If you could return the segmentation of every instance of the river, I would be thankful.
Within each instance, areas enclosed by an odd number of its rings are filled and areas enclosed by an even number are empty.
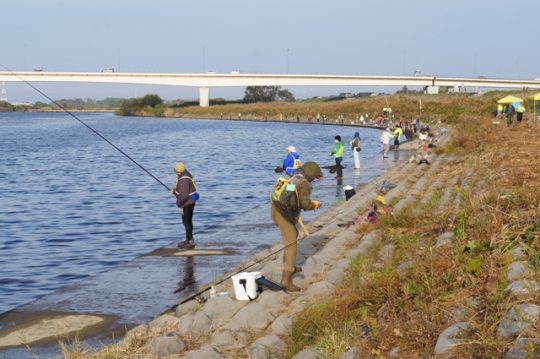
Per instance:
[[[0,113],[0,314],[32,301],[58,303],[62,297],[62,288],[68,288],[75,283],[99,282],[106,291],[114,291],[106,273],[133,272],[129,267],[130,261],[155,249],[183,240],[183,226],[172,195],[156,181],[78,122],[64,113]],[[105,136],[166,184],[173,187],[175,180],[172,165],[183,160],[196,178],[201,196],[195,210],[195,240],[200,247],[231,249],[236,255],[220,258],[219,273],[230,269],[246,258],[278,241],[280,237],[269,216],[269,192],[278,177],[273,169],[282,162],[288,145],[295,145],[303,161],[314,160],[323,165],[334,163],[330,153],[335,135],[340,134],[346,142],[350,141],[355,130],[360,131],[363,143],[361,172],[354,174],[351,150],[345,152],[345,177],[343,183],[356,186],[371,181],[387,167],[380,155],[379,131],[375,129],[317,125],[208,120],[118,117],[109,113],[78,113],[80,118]],[[323,203],[320,213],[344,198],[342,186],[325,170],[325,177],[314,185],[314,197]],[[166,303],[159,302],[147,310],[132,309],[126,313],[111,313],[136,322],[146,320],[165,308],[175,298],[166,297]],[[172,287],[181,282],[182,270],[158,272],[160,279],[148,278],[148,291],[160,290],[160,281],[173,283]],[[194,268],[209,266],[204,257],[195,257]],[[106,305],[91,297],[93,305],[106,312]],[[209,279],[209,267],[196,280]],[[174,268],[187,259],[175,257]],[[132,305],[145,300],[135,296]],[[76,304],[63,309],[80,310]],[[316,214],[310,213],[303,217],[307,221]]]

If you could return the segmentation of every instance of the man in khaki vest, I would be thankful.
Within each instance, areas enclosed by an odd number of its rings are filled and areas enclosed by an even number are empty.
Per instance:
[[[274,187],[271,196],[271,212],[272,218],[279,228],[285,248],[283,260],[283,270],[281,284],[288,291],[298,291],[301,289],[292,283],[292,275],[296,272],[300,272],[301,268],[296,265],[297,242],[298,231],[295,225],[298,221],[301,210],[314,210],[320,207],[320,202],[311,200],[312,182],[317,179],[323,176],[322,172],[318,164],[314,162],[306,162],[295,175],[287,175],[280,178]]]

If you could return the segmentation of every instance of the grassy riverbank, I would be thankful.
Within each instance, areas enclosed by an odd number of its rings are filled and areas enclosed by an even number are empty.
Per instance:
[[[460,178],[453,185],[457,200],[443,211],[437,211],[444,191],[434,191],[424,202],[416,201],[367,231],[377,229],[381,234],[377,246],[352,260],[350,271],[338,292],[329,300],[309,308],[298,316],[289,343],[289,356],[309,346],[319,348],[325,358],[337,358],[350,347],[359,348],[359,357],[430,357],[441,332],[455,322],[466,321],[471,325],[463,335],[466,339],[454,348],[449,357],[502,357],[512,344],[512,339],[498,336],[498,327],[508,310],[518,303],[538,303],[539,292],[532,293],[529,300],[509,295],[507,273],[513,260],[510,250],[522,248],[532,268],[531,278],[538,280],[540,276],[540,175],[537,156],[540,139],[534,135],[540,128],[536,125],[509,129],[494,125],[487,119],[476,123],[466,122],[454,126],[453,140],[438,151],[452,156],[443,169],[432,176],[431,181],[442,181],[450,186],[452,178]],[[435,245],[437,237],[446,232],[453,232],[454,240],[440,246]],[[528,338],[540,338],[534,323],[523,335]],[[393,248],[394,254],[381,262],[381,248]]]
[[[481,96],[459,95],[397,95],[379,96],[333,101],[311,100],[307,101],[216,105],[205,108],[196,106],[176,108],[159,105],[154,108],[149,106],[142,107],[135,111],[135,115],[144,116],[206,118],[238,119],[240,114],[241,119],[254,120],[262,120],[266,118],[274,120],[284,119],[305,121],[310,120],[316,122],[317,115],[326,117],[328,121],[334,121],[342,116],[345,122],[358,121],[360,116],[368,112],[372,119],[377,114],[381,114],[384,107],[391,107],[395,115],[407,118],[414,118],[419,117],[425,120],[434,120],[439,119],[447,123],[459,123],[470,119],[496,113],[496,100],[508,94],[512,94],[525,98],[529,97],[533,92],[492,92]]]

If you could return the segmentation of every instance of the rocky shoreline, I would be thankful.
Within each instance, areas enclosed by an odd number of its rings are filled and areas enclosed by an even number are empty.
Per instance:
[[[141,340],[147,342],[142,352],[150,357],[181,356],[185,358],[280,358],[287,347],[287,339],[296,316],[315,302],[323,300],[340,288],[340,283],[348,269],[351,259],[377,245],[378,235],[377,231],[360,234],[357,218],[370,207],[379,194],[381,186],[390,183],[396,185],[384,196],[386,203],[395,203],[396,209],[414,199],[414,184],[423,185],[429,173],[435,173],[444,157],[433,155],[430,159],[431,165],[418,165],[416,161],[403,162],[362,188],[348,201],[334,207],[306,225],[312,234],[299,242],[298,261],[304,272],[295,275],[295,283],[304,289],[299,293],[289,293],[266,290],[255,300],[248,302],[235,300],[230,280],[215,289],[226,294],[209,298],[204,302],[191,300],[176,307],[174,311],[163,313],[148,324],[141,325],[130,330],[119,345],[128,347]],[[249,271],[260,271],[268,278],[278,283],[282,269],[282,253],[278,252],[260,264],[252,266]],[[237,270],[256,263],[283,246],[280,242],[261,252],[237,267]],[[308,352],[296,354],[295,358],[312,358]],[[350,352],[343,358],[354,358],[354,353]],[[383,249],[390,255],[392,248]],[[410,147],[418,146],[411,142]],[[202,295],[208,297],[208,291]]]

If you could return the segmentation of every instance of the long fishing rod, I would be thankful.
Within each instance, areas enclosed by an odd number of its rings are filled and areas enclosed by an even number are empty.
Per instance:
[[[110,145],[131,161],[155,180],[169,191],[169,187],[166,185],[154,175],[125,152],[96,130],[82,120],[77,116],[70,111],[65,107],[50,97],[38,88],[2,64],[0,62],[0,67],[1,67],[12,75],[16,76],[20,80],[39,93],[50,101],[57,106],[66,113],[72,117]]]
[[[210,289],[212,286],[216,286],[226,281],[235,275],[241,273],[254,266],[260,264],[264,262],[269,258],[279,253],[289,247],[296,244],[301,240],[305,239],[307,237],[302,237],[290,243],[275,251],[247,266],[242,268],[237,271],[233,273],[228,275],[217,282],[208,285],[201,290],[190,296],[184,299],[177,304],[171,307],[172,311],[173,310],[180,305],[185,303],[199,296],[203,293]],[[180,288],[176,290],[175,289],[174,293],[178,293],[186,288]]]
[[[184,299],[177,304],[172,306],[170,310],[175,310],[178,306],[183,304],[199,296],[208,290],[213,286],[216,286],[224,282],[229,279],[233,276],[237,274],[241,273],[252,267],[260,264],[264,262],[268,259],[277,254],[283,251],[289,247],[296,244],[300,241],[305,239],[309,236],[305,236],[300,238],[274,251],[262,258],[249,265],[246,266],[233,273],[228,275],[217,282],[211,284],[206,286],[202,289],[188,297]],[[337,217],[325,224],[328,225],[338,220]],[[311,235],[317,233],[324,228],[321,228],[309,234]],[[179,288],[173,292],[178,293],[186,288]]]

